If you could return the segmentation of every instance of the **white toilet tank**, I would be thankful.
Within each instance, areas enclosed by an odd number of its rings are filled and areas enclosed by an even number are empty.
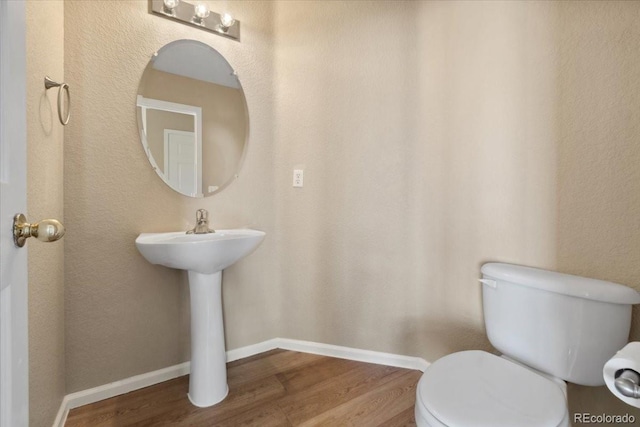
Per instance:
[[[489,263],[482,266],[483,281],[483,303],[486,331],[491,344],[503,354],[528,366],[569,382],[590,386],[599,386],[604,384],[602,372],[605,362],[627,343],[631,321],[632,305],[640,303],[640,293],[623,285],[516,265],[497,263]]]

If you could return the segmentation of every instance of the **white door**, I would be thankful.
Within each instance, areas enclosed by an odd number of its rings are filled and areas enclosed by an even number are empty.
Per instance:
[[[13,245],[12,226],[14,214],[26,212],[26,127],[25,6],[24,1],[0,0],[0,427],[19,427],[28,425],[28,331],[27,252],[26,247],[19,249]]]
[[[164,148],[165,154],[164,159],[164,169],[166,178],[170,186],[182,193],[197,196],[199,192],[198,177],[198,157],[196,154],[196,140],[194,132],[164,129]]]

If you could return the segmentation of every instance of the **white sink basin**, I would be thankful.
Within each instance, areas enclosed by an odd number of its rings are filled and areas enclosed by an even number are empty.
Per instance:
[[[141,254],[152,264],[157,264],[172,268],[198,272],[204,274],[210,274],[220,271],[241,259],[253,251],[260,243],[264,239],[265,233],[261,231],[248,229],[231,229],[229,230],[218,230],[214,233],[204,234],[187,234],[183,232],[155,233],[142,233],[136,240],[136,245]]]
[[[223,400],[228,393],[226,370],[226,357],[221,292],[222,270],[251,253],[265,237],[265,232],[246,229],[219,230],[214,233],[204,234],[187,234],[183,232],[157,233],[141,233],[136,240],[136,245],[141,254],[151,263],[188,271],[191,313],[191,355],[189,389],[188,397],[195,406],[204,407],[211,406]]]

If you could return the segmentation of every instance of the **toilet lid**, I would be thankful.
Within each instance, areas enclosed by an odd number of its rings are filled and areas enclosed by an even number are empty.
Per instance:
[[[556,427],[561,423],[567,411],[565,396],[559,386],[544,377],[505,359],[482,351],[463,351],[446,356],[433,363],[425,372],[418,385],[418,399],[433,416],[449,427],[514,427]]]

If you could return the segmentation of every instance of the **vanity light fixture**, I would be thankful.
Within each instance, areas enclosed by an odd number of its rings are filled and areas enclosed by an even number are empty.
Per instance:
[[[175,12],[174,11],[174,10],[178,5],[180,2],[180,0],[163,0],[163,13],[173,16]]]
[[[201,2],[194,4],[185,1],[177,0],[149,0],[149,13],[199,28],[229,38],[240,41],[240,22],[236,20],[228,13],[219,14],[211,11],[207,3]]]
[[[199,3],[194,6],[194,15],[192,19],[194,23],[203,26],[204,24],[204,19],[210,16],[210,10],[208,5],[204,3]]]
[[[236,22],[234,18],[228,13],[223,13],[220,17],[220,25],[219,25],[221,30],[226,33],[235,23]]]

